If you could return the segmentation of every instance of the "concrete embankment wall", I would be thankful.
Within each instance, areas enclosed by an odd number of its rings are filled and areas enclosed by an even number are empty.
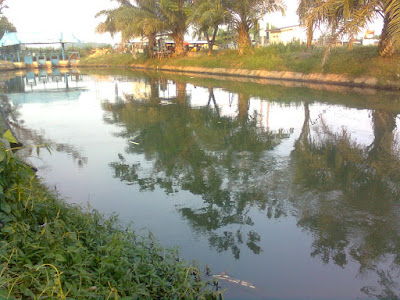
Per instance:
[[[219,75],[241,77],[284,80],[293,81],[342,85],[347,86],[366,87],[384,89],[400,89],[400,80],[379,80],[375,77],[371,76],[366,76],[352,77],[344,75],[330,74],[324,74],[320,73],[314,74],[306,74],[294,72],[284,71],[249,70],[243,69],[210,68],[196,67],[191,67],[187,66],[185,67],[169,66],[155,67],[135,64],[130,66],[133,68],[140,69],[164,71],[170,71],[186,73]]]

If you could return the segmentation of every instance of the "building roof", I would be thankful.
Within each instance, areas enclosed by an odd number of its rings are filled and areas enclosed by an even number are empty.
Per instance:
[[[293,26],[288,26],[280,28],[271,29],[267,29],[266,32],[277,33],[281,32],[294,30],[300,27],[300,25],[291,25]]]
[[[0,47],[10,46],[24,44],[45,44],[66,43],[78,43],[82,42],[72,34],[56,33],[32,33],[10,32],[5,32],[3,36],[0,41]]]

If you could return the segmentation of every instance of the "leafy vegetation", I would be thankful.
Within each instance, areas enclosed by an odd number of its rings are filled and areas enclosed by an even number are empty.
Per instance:
[[[225,0],[216,1],[210,0],[201,0],[196,2],[196,5],[192,14],[191,13],[191,18],[193,22],[196,33],[198,35],[204,34],[206,38],[208,45],[208,54],[211,55],[216,39],[219,28],[219,26],[226,23],[229,18],[229,14],[227,8],[228,2]]]
[[[114,34],[120,31],[124,42],[130,38],[142,36],[148,38],[149,44],[149,48],[153,46],[157,34],[167,36],[173,39],[175,43],[175,53],[179,55],[184,54],[184,35],[190,25],[194,24],[197,29],[206,35],[211,49],[215,41],[217,32],[220,25],[231,23],[238,34],[238,39],[239,53],[244,54],[251,46],[249,31],[257,22],[261,18],[267,13],[278,11],[284,13],[285,7],[281,0],[268,1],[262,0],[226,0],[212,1],[174,0],[160,0],[144,1],[116,0],[120,4],[117,8],[106,11],[100,11],[96,16],[105,16],[106,20],[100,23],[97,28],[98,32],[102,33],[107,32]],[[212,38],[209,37],[209,32],[211,32]]]
[[[216,35],[220,25],[230,25],[236,32],[238,50],[241,55],[245,53],[252,47],[249,32],[265,14],[278,11],[284,14],[285,6],[282,0],[220,0],[216,1],[202,0],[198,1],[188,0],[160,0],[144,1],[116,0],[120,3],[118,8],[111,10],[99,12],[98,16],[106,16],[106,20],[98,25],[98,32],[121,33],[124,42],[134,37],[144,36],[148,38],[150,49],[155,44],[156,36],[168,35],[175,41],[175,52],[179,55],[184,53],[184,35],[190,25],[206,36],[209,48],[211,52],[216,39]],[[331,30],[330,42],[322,62],[325,62],[331,47],[335,44],[339,37],[348,37],[350,48],[358,35],[372,22],[382,16],[384,24],[379,45],[379,54],[384,57],[391,57],[400,48],[400,5],[398,0],[330,0],[324,1],[300,0],[297,11],[301,24],[307,28],[307,49],[311,48],[314,30],[323,26]]]
[[[156,35],[159,33],[170,36],[175,41],[175,53],[179,55],[184,53],[184,35],[189,25],[188,19],[190,12],[190,1],[182,0],[154,0],[150,1],[146,0],[133,1],[127,0],[118,0],[119,6],[111,10],[98,12],[97,16],[106,16],[106,20],[98,25],[97,31],[102,33],[107,32],[114,34],[121,31],[123,41],[128,41],[131,37],[145,36],[148,40],[149,49],[152,49],[156,41]]]
[[[273,1],[257,0],[238,0],[230,2],[229,9],[232,17],[232,21],[236,30],[238,34],[238,50],[240,54],[247,52],[251,46],[251,43],[249,35],[249,30],[267,13],[278,11],[280,11],[283,15],[285,11],[285,4],[280,0]]]
[[[159,1],[155,0],[139,0],[133,4],[129,1],[118,1],[119,5],[117,8],[110,10],[104,10],[99,12],[95,17],[104,16],[107,18],[97,26],[97,32],[101,33],[108,32],[113,36],[115,33],[120,32],[122,36],[122,41],[127,41],[133,36],[144,36],[148,39],[150,51],[156,42],[156,34],[165,29],[167,23],[162,15],[161,7]]]
[[[328,26],[332,32],[331,45],[335,43],[338,37],[346,36],[350,36],[350,46],[362,29],[377,18],[382,17],[384,24],[379,45],[379,54],[384,57],[390,57],[400,48],[400,4],[398,0],[369,0],[365,1],[335,0],[320,1],[310,0],[301,0],[298,9],[298,13],[302,22],[306,25],[309,41],[312,37],[315,28],[323,24]]]
[[[95,211],[83,211],[80,207],[68,204],[61,200],[40,183],[31,169],[13,154],[5,142],[0,144],[0,196],[1,200],[0,211],[0,255],[2,263],[0,269],[0,298],[31,299],[57,298],[62,299],[108,299],[163,298],[167,299],[182,298],[196,298],[200,299],[217,297],[221,292],[212,292],[207,283],[201,276],[201,272],[197,267],[179,259],[177,252],[160,247],[150,235],[144,238],[137,236],[133,231],[120,227],[115,216],[107,218]]]
[[[5,31],[14,32],[16,32],[17,31],[14,25],[10,22],[6,16],[4,16],[4,10],[8,8],[7,3],[6,5],[6,0],[0,0],[0,38],[4,35]]]

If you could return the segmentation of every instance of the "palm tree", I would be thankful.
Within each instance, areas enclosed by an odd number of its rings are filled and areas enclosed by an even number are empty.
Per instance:
[[[285,13],[285,6],[282,0],[268,0],[270,1],[262,0],[229,0],[229,10],[232,20],[234,26],[238,33],[238,43],[239,53],[242,54],[248,51],[251,47],[251,43],[249,35],[249,30],[267,13],[279,11],[283,14]]]
[[[314,27],[315,25],[313,21],[314,20],[307,20],[307,17],[310,11],[318,4],[317,0],[300,0],[299,5],[297,10],[297,14],[298,14],[300,19],[300,23],[306,27],[307,31],[307,49],[311,48],[314,31]]]
[[[97,32],[102,33],[109,32],[112,36],[116,33],[121,32],[123,42],[128,40],[133,37],[144,36],[149,40],[149,49],[151,50],[154,46],[157,34],[165,29],[165,22],[162,17],[160,5],[158,0],[137,0],[134,5],[128,0],[117,0],[120,5],[118,8],[110,10],[104,10],[99,12],[95,17],[106,16],[106,20],[100,23],[96,28]]]
[[[208,55],[211,55],[218,31],[220,25],[225,24],[229,18],[229,14],[227,8],[227,0],[200,0],[195,2],[195,6],[193,12],[190,19],[194,21],[194,26],[197,30],[196,34],[198,35],[204,33],[207,40],[208,46]]]
[[[174,40],[175,44],[175,54],[180,55],[184,54],[184,36],[190,23],[189,16],[191,12],[192,0],[160,0],[161,11],[163,16],[165,20],[165,25],[168,33],[170,37]]]
[[[313,4],[311,6],[303,5],[301,0],[298,12],[302,13],[301,17],[304,22],[309,25],[319,25],[323,24],[327,25],[331,28],[333,33],[330,46],[341,36],[347,35],[353,37],[359,33],[373,21],[380,17],[384,19],[384,23],[379,46],[379,54],[384,57],[388,57],[394,54],[394,52],[400,48],[400,2],[397,0],[330,0],[314,2],[304,2]],[[305,11],[303,7],[309,7]],[[309,37],[312,31],[308,31]]]
[[[175,51],[178,55],[184,53],[184,35],[189,25],[188,18],[190,11],[190,7],[191,1],[185,0],[138,0],[134,1],[128,0],[116,0],[119,4],[118,8],[110,10],[104,10],[99,12],[96,16],[106,16],[106,20],[101,23],[97,26],[97,32],[102,33],[108,32],[112,35],[121,32],[123,42],[135,36],[144,36],[148,38],[149,42],[149,47],[152,48],[156,40],[157,34],[167,34],[175,41]]]
[[[6,31],[11,32],[15,32],[17,31],[15,27],[8,19],[4,14],[4,10],[8,8],[7,3],[6,5],[6,0],[0,0],[0,39],[1,39]]]

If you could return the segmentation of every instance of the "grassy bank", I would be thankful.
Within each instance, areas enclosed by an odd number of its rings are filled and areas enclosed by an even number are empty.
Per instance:
[[[65,203],[40,183],[29,167],[16,157],[11,151],[7,150],[3,141],[0,145],[0,255],[1,259],[0,276],[0,298],[21,299],[138,299],[146,298],[150,299],[159,298],[171,299],[184,298],[217,298],[217,292],[212,292],[209,283],[201,276],[202,272],[197,267],[179,259],[175,251],[162,248],[150,237],[139,237],[132,231],[119,227],[116,217],[106,218],[94,211],[84,211],[79,207]]]
[[[194,56],[189,56],[177,58],[166,58],[161,60],[153,59],[147,59],[142,56],[137,56],[136,60],[131,54],[121,54],[113,53],[97,57],[88,57],[81,60],[81,65],[89,65],[128,66],[134,64],[144,64],[148,66],[159,67],[166,65],[171,66],[184,66],[214,68],[223,68],[276,71],[287,71],[298,72],[307,74],[316,73],[336,74],[352,76],[372,76],[376,77],[380,80],[396,80],[400,78],[400,56],[397,55],[391,58],[383,58],[378,56],[378,50],[376,46],[358,46],[349,51],[343,47],[332,49],[331,53],[325,65],[322,68],[321,64],[325,49],[319,47],[309,51],[302,45],[290,44],[288,45],[275,45],[268,47],[255,49],[250,53],[246,55],[240,55],[234,50],[219,51],[210,56],[205,53],[198,53]]]

